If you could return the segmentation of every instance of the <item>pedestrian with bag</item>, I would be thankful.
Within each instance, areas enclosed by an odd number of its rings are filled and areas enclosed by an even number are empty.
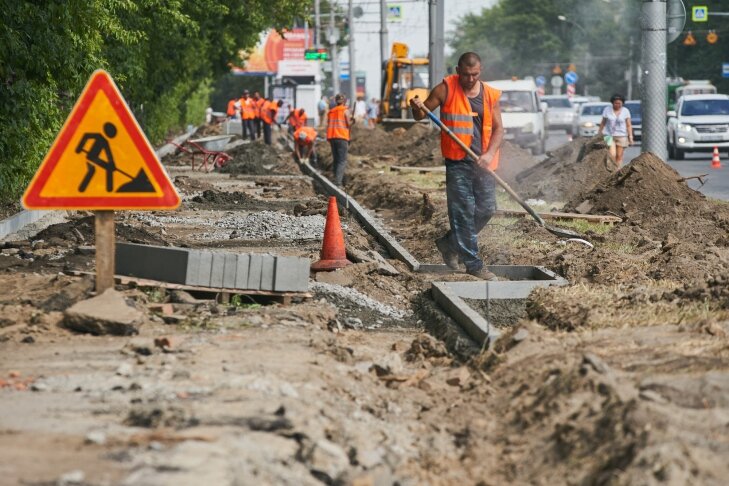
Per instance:
[[[618,94],[614,94],[610,99],[612,106],[606,106],[603,112],[602,119],[598,131],[598,136],[604,136],[605,141],[608,146],[610,155],[619,169],[622,165],[624,152],[625,148],[633,144],[633,133],[630,110],[623,106],[625,101],[622,95]]]

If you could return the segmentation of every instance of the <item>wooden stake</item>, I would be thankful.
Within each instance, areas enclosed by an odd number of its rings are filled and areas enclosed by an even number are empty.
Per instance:
[[[114,288],[115,254],[115,243],[114,210],[94,211],[95,217],[96,264],[96,290],[97,294],[102,294],[107,288]]]

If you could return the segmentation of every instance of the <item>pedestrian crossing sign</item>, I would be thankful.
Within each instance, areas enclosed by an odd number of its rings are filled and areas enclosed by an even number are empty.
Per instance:
[[[111,77],[106,71],[98,70],[94,72],[24,194],[22,201],[26,209],[74,209],[97,210],[137,209],[173,209],[179,206],[180,198],[151,146]]]
[[[692,6],[692,22],[707,22],[709,17],[708,10],[708,6]]]

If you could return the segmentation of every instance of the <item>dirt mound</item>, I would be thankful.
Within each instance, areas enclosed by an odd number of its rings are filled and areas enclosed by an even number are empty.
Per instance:
[[[260,175],[275,173],[279,173],[279,158],[275,149],[261,142],[253,142],[238,146],[227,152],[232,158],[219,170],[223,173]]]
[[[563,146],[549,153],[549,158],[535,166],[523,172],[516,177],[517,185],[517,190],[523,197],[544,199],[549,202],[564,202],[570,200],[580,193],[591,188],[600,181],[614,173],[616,167],[609,157],[608,149],[602,138],[596,137],[590,140],[578,139]]]
[[[677,172],[653,154],[646,153],[641,155],[608,179],[604,180],[590,191],[576,197],[567,204],[568,208],[576,208],[595,213],[613,213],[626,219],[630,224],[647,230],[651,237],[665,239],[664,246],[671,244],[675,245],[684,241],[722,246],[729,246],[727,235],[729,228],[729,208],[709,201],[700,193],[688,187]]]
[[[214,204],[232,205],[251,200],[255,198],[247,194],[236,191],[234,192],[225,192],[209,189],[203,191],[201,195],[196,196],[192,198],[193,202],[209,204]]]
[[[44,229],[32,238],[33,241],[42,240],[60,246],[93,245],[95,241],[95,223],[94,216],[89,216],[63,223],[52,225]],[[117,223],[115,226],[115,235],[117,240],[134,243],[167,246],[167,243],[164,238],[140,228],[136,228],[132,226],[122,223]]]
[[[354,126],[352,132],[352,138],[349,149],[351,155],[364,155],[372,157],[380,157],[382,161],[393,165],[410,166],[433,166],[442,164],[442,158],[440,154],[439,133],[426,124],[418,123],[405,130],[398,129],[388,132],[379,127],[371,129]]]
[[[203,190],[213,189],[215,187],[213,185],[207,182],[194,178],[187,176],[176,176],[174,180],[174,184],[177,189],[185,193],[192,193],[197,192]]]
[[[496,172],[500,176],[510,185],[515,185],[517,176],[523,172],[539,164],[539,160],[533,156],[529,151],[523,149],[518,146],[507,141],[502,144],[499,167]]]

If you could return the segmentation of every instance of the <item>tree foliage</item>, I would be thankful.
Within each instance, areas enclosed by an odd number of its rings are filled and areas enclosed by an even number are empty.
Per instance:
[[[0,0],[0,196],[0,200],[17,197],[30,179],[92,72],[99,68],[107,69],[113,76],[148,136],[154,143],[162,140],[167,133],[193,121],[199,121],[208,102],[212,82],[229,70],[229,63],[237,59],[239,50],[254,47],[261,31],[270,28],[282,29],[292,24],[295,17],[308,11],[311,2],[295,0],[115,0]]]
[[[495,79],[542,75],[549,79],[555,66],[559,65],[563,71],[571,64],[575,65],[581,78],[577,88],[581,93],[588,82],[589,93],[605,97],[616,91],[624,93],[626,88],[625,73],[631,61],[631,36],[635,46],[632,52],[632,63],[638,63],[640,50],[639,0],[613,0],[609,3],[597,0],[501,0],[493,7],[462,18],[451,40],[451,44],[457,54],[471,50],[479,52],[484,60],[484,79]],[[453,65],[457,57],[451,60]]]

